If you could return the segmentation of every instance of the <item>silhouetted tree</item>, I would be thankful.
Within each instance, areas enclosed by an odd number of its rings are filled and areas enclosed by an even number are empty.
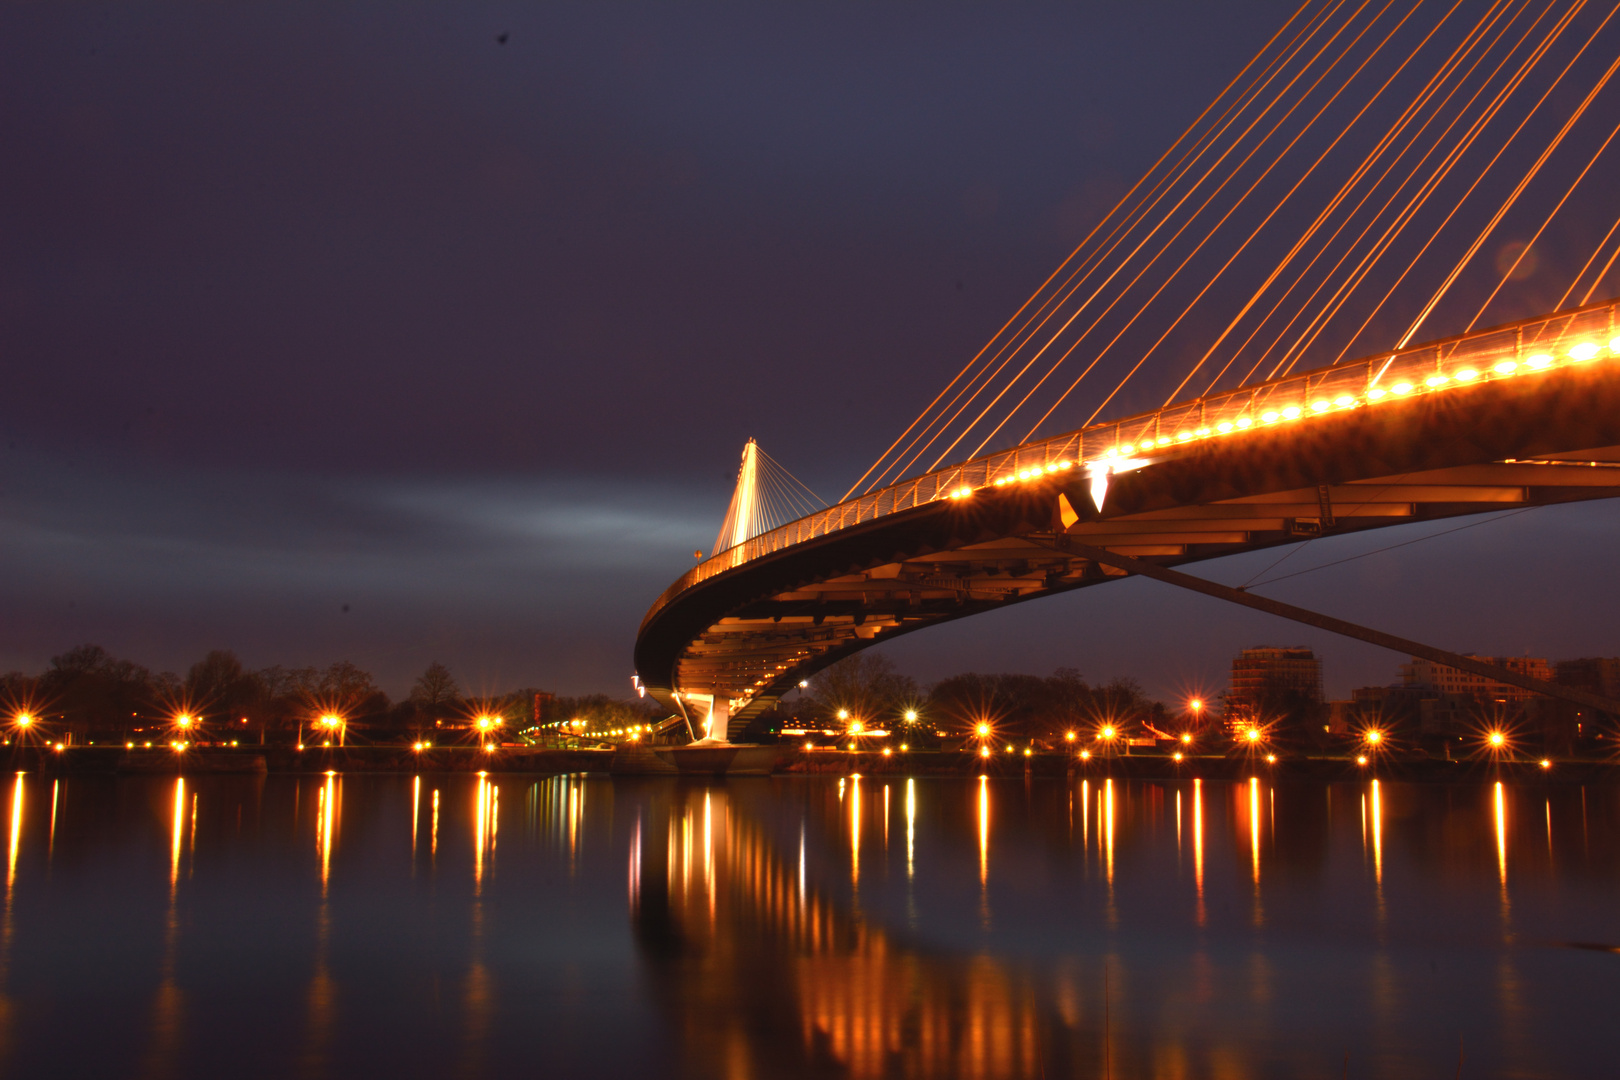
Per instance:
[[[898,673],[889,657],[863,651],[839,661],[815,676],[809,689],[808,711],[825,719],[834,718],[841,709],[869,723],[894,723],[905,709],[918,703],[922,696],[914,680]]]

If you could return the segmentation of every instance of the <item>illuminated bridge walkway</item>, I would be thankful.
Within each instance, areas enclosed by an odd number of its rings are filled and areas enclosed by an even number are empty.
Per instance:
[[[1101,551],[1160,566],[1192,563],[1319,536],[1516,508],[1620,496],[1620,347],[1613,301],[1335,365],[1020,445],[908,479],[732,544],[684,574],[652,606],[641,626],[634,659],[642,685],[700,725],[711,707],[735,729],[820,669],[874,642],[980,612],[1101,583],[1132,572],[1094,557]],[[746,458],[733,514],[752,494],[755,466]]]

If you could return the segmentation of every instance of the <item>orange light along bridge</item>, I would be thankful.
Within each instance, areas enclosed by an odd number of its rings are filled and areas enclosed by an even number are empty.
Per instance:
[[[1613,712],[1615,703],[1179,573],[1178,566],[1322,536],[1495,511],[1620,496],[1620,331],[1612,301],[1367,357],[1083,428],[936,469],[751,536],[744,524],[761,498],[759,453],[751,442],[717,551],[667,588],[643,619],[634,653],[639,680],[655,697],[686,715],[696,733],[723,740],[811,674],[867,646],[952,619],[1141,574]]]

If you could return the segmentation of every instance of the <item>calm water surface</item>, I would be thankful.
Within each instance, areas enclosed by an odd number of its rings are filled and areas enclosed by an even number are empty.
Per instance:
[[[0,1072],[7,1076],[782,1076],[1453,1077],[1470,1076],[1619,1076],[1620,794],[1612,789],[1455,786],[789,779],[714,782],[427,775],[113,780],[19,775],[0,786],[8,839],[0,961]]]

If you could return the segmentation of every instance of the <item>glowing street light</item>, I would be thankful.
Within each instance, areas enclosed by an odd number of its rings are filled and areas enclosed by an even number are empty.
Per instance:
[[[976,727],[976,734],[981,738],[985,738],[989,736],[991,732],[990,724],[981,721]]]
[[[329,736],[335,732],[338,737],[340,746],[345,745],[346,733],[346,723],[342,717],[334,713],[323,714],[316,722]],[[323,745],[330,746],[330,737]]]
[[[1244,739],[1251,744],[1257,744],[1263,739],[1263,731],[1257,726],[1251,726],[1246,728],[1243,734]]]
[[[918,721],[919,715],[916,709],[909,709],[904,712],[904,719],[907,724],[914,724]]]
[[[1184,745],[1190,745],[1194,739],[1190,732],[1185,732],[1180,735],[1180,742]]]
[[[1116,736],[1116,729],[1112,724],[1102,726],[1097,737],[1100,740],[1113,740]]]
[[[1381,743],[1383,739],[1383,733],[1378,729],[1374,728],[1366,731],[1364,735],[1364,739],[1367,744],[1375,747]]]

